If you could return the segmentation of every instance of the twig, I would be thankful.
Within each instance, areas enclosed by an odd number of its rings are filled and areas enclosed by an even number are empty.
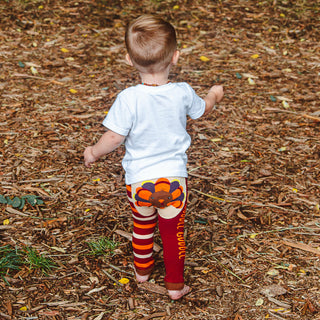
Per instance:
[[[269,310],[268,311],[270,314],[271,315],[276,318],[280,319],[281,320],[285,320],[287,319],[282,317],[276,313],[273,312]]]
[[[0,311],[0,316],[4,318],[5,319],[12,319],[12,317],[1,312]]]
[[[191,189],[191,190],[206,196],[216,200],[225,202],[234,203],[244,206],[246,205],[247,206],[252,205],[250,206],[265,207],[269,207],[290,212],[298,213],[300,214],[301,212],[296,210],[285,208],[283,208],[277,205],[269,204],[265,204],[257,202],[244,202],[234,199],[236,200],[228,200],[224,199],[204,193],[196,189]]]
[[[269,296],[267,297],[269,301],[274,303],[279,306],[284,308],[289,309],[291,308],[291,305],[282,301],[276,299],[272,297]]]
[[[239,204],[244,205],[253,205],[259,207],[268,207],[275,208],[277,209],[286,211],[291,212],[297,213],[301,214],[301,212],[296,210],[285,208],[283,208],[277,205],[269,204],[265,204],[257,202],[247,203],[239,202]]]
[[[20,215],[26,217],[30,217],[30,215],[17,210],[11,207],[7,206],[6,209],[7,212],[14,214]]]
[[[103,273],[112,280],[118,285],[123,286],[123,284],[121,283],[114,277],[106,271],[104,270],[102,270]]]
[[[17,183],[41,183],[50,182],[57,181],[61,181],[64,179],[62,178],[48,178],[46,179],[37,179],[27,180],[17,181]]]
[[[12,225],[0,225],[0,230],[2,230],[9,229],[15,227]]]
[[[233,201],[223,199],[209,194],[204,193],[196,189],[191,189],[191,190],[206,196],[219,201],[227,202],[231,202]]]
[[[119,268],[118,267],[111,264],[107,264],[107,265],[117,271],[128,274],[132,276],[133,276],[135,275],[131,272],[126,271]]]
[[[227,271],[232,275],[242,282],[244,283],[245,281],[229,269],[222,264],[218,259],[213,256],[211,256],[215,261]]]
[[[191,176],[206,180],[213,180],[216,178],[211,176],[207,176],[196,174],[191,172],[192,170],[188,172],[188,175]],[[194,168],[193,170],[195,170]]]
[[[275,230],[270,230],[261,232],[246,234],[241,235],[237,236],[237,239],[245,237],[255,236],[263,234],[274,233],[290,230],[299,229],[311,229],[307,227],[289,227],[287,228],[283,228]]]
[[[61,85],[65,85],[65,84],[56,80],[52,79],[48,79],[40,77],[28,75],[29,74],[22,74],[17,73],[13,74],[13,77],[28,78],[38,80],[47,81],[51,82],[55,84]]]
[[[53,306],[68,307],[72,307],[81,306],[86,304],[86,302],[71,302],[67,300],[65,301],[48,302],[45,302],[41,303],[42,305]]]
[[[159,317],[164,317],[168,314],[165,312],[156,312],[158,313],[154,313],[143,318],[140,320],[147,320]]]
[[[303,243],[295,243],[287,241],[282,241],[285,245],[296,248],[309,252],[319,255],[320,255],[320,250],[317,249]]]
[[[300,113],[292,111],[279,109],[273,108],[265,108],[264,111],[279,112],[293,114],[297,116],[299,116],[307,118],[315,121],[320,122],[320,117],[310,115],[302,113]]]

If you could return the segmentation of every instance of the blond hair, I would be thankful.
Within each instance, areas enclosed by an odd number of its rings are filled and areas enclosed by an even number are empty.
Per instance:
[[[125,35],[125,41],[128,53],[134,66],[139,70],[140,66],[149,72],[160,71],[168,66],[170,63],[177,46],[176,34],[175,30],[171,24],[158,17],[150,15],[142,15],[128,25]]]

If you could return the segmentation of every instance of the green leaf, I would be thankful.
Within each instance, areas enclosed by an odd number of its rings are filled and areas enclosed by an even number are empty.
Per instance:
[[[39,198],[36,199],[36,204],[39,205],[40,205],[44,204],[43,200]]]
[[[9,196],[6,196],[6,200],[8,205],[12,205],[12,201]]]
[[[21,199],[18,197],[14,197],[12,201],[12,206],[13,208],[17,208],[20,207],[21,203]]]
[[[25,199],[23,198],[21,198],[21,203],[19,207],[19,209],[23,209],[25,205]]]
[[[0,203],[3,204],[7,204],[7,202],[6,198],[2,195],[0,195]]]
[[[28,196],[24,196],[24,197],[30,205],[35,206],[37,203],[37,196],[33,195],[26,195]]]

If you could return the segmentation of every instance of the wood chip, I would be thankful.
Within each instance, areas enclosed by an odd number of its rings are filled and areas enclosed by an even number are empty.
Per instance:
[[[164,317],[168,314],[165,312],[156,312],[158,313],[154,313],[148,316],[142,318],[141,320],[147,320],[160,317]]]
[[[163,287],[153,283],[147,282],[142,283],[138,284],[138,288],[141,289],[156,293],[163,295],[167,295],[167,291],[166,288]]]
[[[274,297],[276,296],[285,294],[287,291],[286,289],[279,285],[275,284],[267,286],[263,288],[262,288],[260,292],[264,295],[270,297]]]
[[[320,255],[320,250],[317,249],[303,243],[297,243],[286,241],[282,241],[285,245],[299,249],[316,254],[316,255]]]

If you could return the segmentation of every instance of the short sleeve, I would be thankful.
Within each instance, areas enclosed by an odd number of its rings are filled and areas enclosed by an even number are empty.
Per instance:
[[[188,104],[188,108],[187,112],[188,116],[192,119],[196,119],[201,117],[204,114],[205,110],[205,101],[196,94],[194,90],[191,86],[187,85],[187,86],[189,93],[190,99],[190,103]]]
[[[132,127],[133,119],[132,114],[129,109],[128,105],[126,101],[127,100],[123,94],[124,93],[120,93],[111,107],[106,117],[103,122],[103,125],[114,132],[124,136],[127,136],[129,132]]]

